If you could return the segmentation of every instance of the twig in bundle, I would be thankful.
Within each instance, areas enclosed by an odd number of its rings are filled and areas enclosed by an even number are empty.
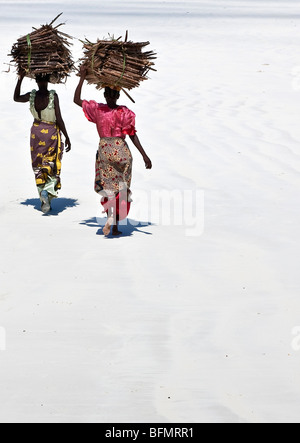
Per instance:
[[[135,103],[135,101],[128,93],[124,88],[120,89],[125,93],[125,96],[126,94],[128,98],[134,103]]]
[[[9,73],[12,65],[7,63],[4,63],[4,64],[9,66],[8,70],[7,71],[3,71],[1,72],[8,73]]]
[[[51,25],[64,13],[61,13],[55,17],[51,22],[49,25],[49,26],[53,26]]]

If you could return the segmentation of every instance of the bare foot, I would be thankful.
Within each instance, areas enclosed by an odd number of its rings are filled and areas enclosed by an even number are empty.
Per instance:
[[[113,217],[109,217],[107,220],[107,221],[103,229],[103,232],[105,236],[108,236],[109,235],[111,230],[111,226],[113,225],[114,221]]]

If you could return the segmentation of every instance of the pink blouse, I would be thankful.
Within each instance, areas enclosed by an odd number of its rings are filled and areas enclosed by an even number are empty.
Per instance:
[[[119,106],[115,109],[111,109],[105,104],[99,104],[94,101],[89,101],[83,100],[82,107],[86,117],[89,121],[95,123],[100,137],[120,137],[125,139],[126,135],[133,135],[136,133],[135,126],[135,114],[125,106]]]

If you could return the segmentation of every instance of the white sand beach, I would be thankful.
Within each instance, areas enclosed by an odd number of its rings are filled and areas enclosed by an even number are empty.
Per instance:
[[[0,0],[0,94],[1,98],[0,227],[0,423],[284,423],[300,421],[300,275],[299,270],[300,210],[298,205],[300,186],[300,2],[293,0],[127,1],[113,0],[18,2]],[[136,90],[131,90],[135,105],[123,93],[119,102],[135,111],[138,135],[154,166],[151,171],[145,169],[141,156],[129,140],[134,159],[132,208],[121,238],[103,237],[102,230],[105,220],[93,183],[98,136],[95,126],[86,120],[81,109],[72,103],[78,77],[74,74],[65,85],[55,85],[73,149],[63,157],[62,188],[51,216],[41,214],[30,159],[30,128],[33,120],[27,105],[12,102],[17,76],[12,68],[7,74],[11,45],[21,36],[63,12],[63,31],[75,37],[73,51],[75,61],[82,55],[80,39],[124,35],[127,29],[132,41],[150,41],[150,49],[157,51],[156,72]],[[83,98],[104,101],[102,93],[85,84]],[[24,93],[36,88],[33,80],[25,79],[22,88]]]

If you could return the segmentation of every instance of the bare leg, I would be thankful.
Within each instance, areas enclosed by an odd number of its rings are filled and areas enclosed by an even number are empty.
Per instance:
[[[114,220],[112,208],[110,208],[108,214],[107,221],[103,229],[103,232],[105,236],[107,236],[109,235],[111,230],[111,226],[114,224],[115,220]]]
[[[116,236],[121,235],[123,234],[121,233],[123,232],[119,231],[118,227],[118,223],[114,224],[112,231],[112,235]]]

